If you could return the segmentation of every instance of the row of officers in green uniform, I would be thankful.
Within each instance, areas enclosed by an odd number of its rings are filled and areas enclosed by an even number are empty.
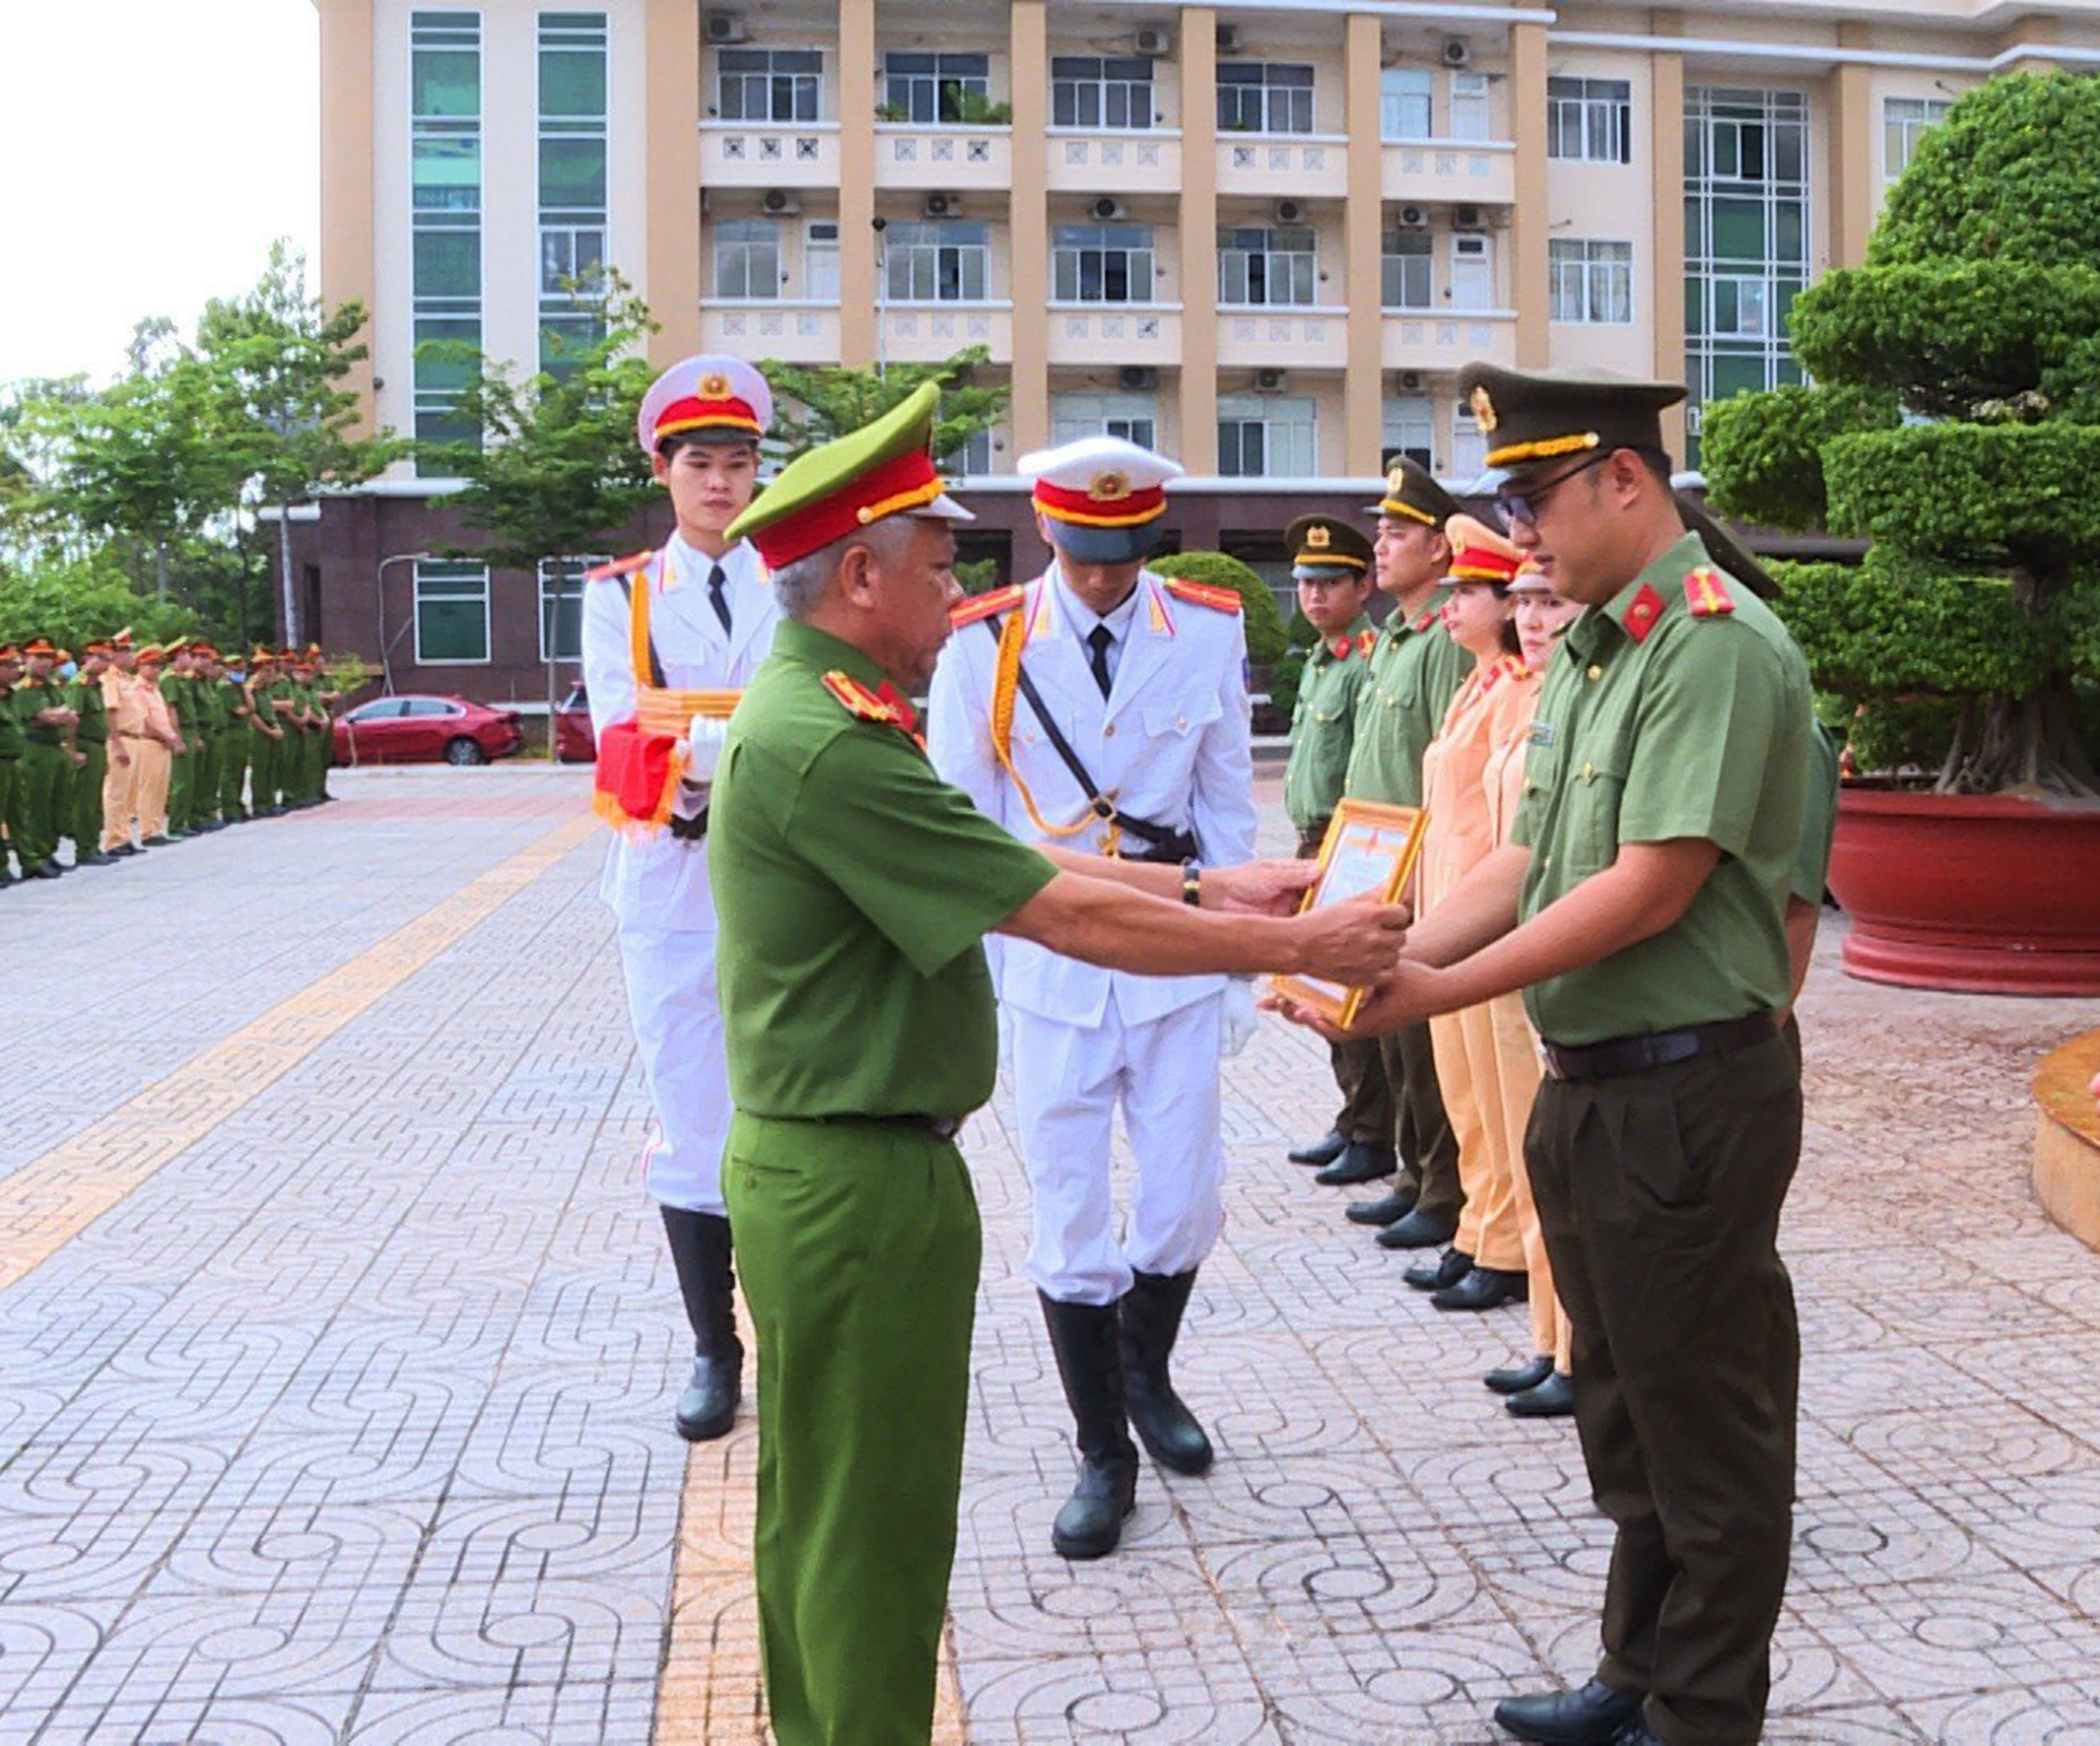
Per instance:
[[[67,870],[101,866],[251,819],[272,817],[324,803],[333,742],[332,708],[339,701],[316,647],[225,655],[202,638],[141,644],[125,630],[86,641],[77,658],[45,638],[0,646],[0,819],[8,851],[0,856],[0,885],[58,877]],[[72,843],[70,864],[57,859],[62,839]]]

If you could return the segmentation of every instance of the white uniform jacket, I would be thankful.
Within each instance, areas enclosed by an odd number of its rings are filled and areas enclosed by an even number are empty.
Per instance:
[[[742,689],[770,651],[779,613],[762,563],[747,541],[733,546],[722,557],[732,628],[725,634],[711,605],[708,583],[713,563],[675,534],[644,568],[626,578],[632,585],[650,587],[649,634],[668,686],[677,690]],[[683,841],[664,831],[643,839],[615,833],[601,878],[601,895],[621,921],[680,930],[712,931],[716,926],[704,841]],[[629,596],[615,577],[587,584],[582,611],[583,675],[594,732],[634,715],[637,705],[637,679],[630,638]]]
[[[1028,616],[1022,665],[1096,784],[1121,811],[1165,827],[1193,830],[1202,862],[1227,866],[1253,857],[1255,834],[1244,626],[1238,614],[1176,597],[1151,571],[1140,571],[1136,603],[1106,701],[1099,691],[1054,567],[1027,586],[1016,610]],[[1001,614],[957,628],[940,655],[929,700],[929,755],[941,775],[968,793],[981,811],[1026,842],[1044,839],[993,751],[990,726],[994,670]],[[1224,990],[1223,976],[1147,977],[1093,967],[1020,939],[1002,938],[996,960],[1000,997],[1022,1011],[1075,1026],[1101,1024],[1113,988],[1118,1015],[1126,1026],[1146,1023]],[[1015,701],[1010,754],[1047,823],[1060,827],[1087,811],[1086,794],[1053,749],[1026,696]],[[1073,836],[1048,839],[1076,850],[1100,852],[1105,828],[1092,822]],[[1140,852],[1144,844],[1125,836],[1124,852]]]

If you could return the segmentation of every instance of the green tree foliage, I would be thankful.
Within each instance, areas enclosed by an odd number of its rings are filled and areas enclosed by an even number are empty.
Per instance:
[[[973,380],[973,369],[989,362],[987,347],[965,348],[940,364],[892,365],[881,370],[838,366],[797,366],[767,360],[759,366],[774,393],[777,406],[767,447],[783,462],[871,422],[930,379],[941,387],[941,399],[931,449],[937,464],[953,458],[975,435],[995,425],[1007,404],[1008,390],[1003,384],[983,384]]]
[[[1154,559],[1147,566],[1154,573],[1235,590],[1242,598],[1249,660],[1257,665],[1268,666],[1283,658],[1288,644],[1285,622],[1267,583],[1246,563],[1219,551],[1188,551]]]
[[[1701,455],[1717,507],[1786,528],[1825,527],[1874,542],[1862,566],[1788,566],[1783,609],[1808,654],[1819,687],[1863,706],[1855,739],[1870,730],[1882,757],[1906,723],[1944,745],[1935,784],[1944,793],[2021,789],[2092,797],[2100,784],[2081,739],[2077,687],[2100,665],[2100,201],[2092,197],[2091,167],[2100,160],[2100,81],[2050,73],[1999,78],[1968,94],[1921,144],[1874,232],[1863,266],[1832,272],[1795,302],[1791,334],[1813,386],[1739,396],[1708,411]]]
[[[60,560],[0,572],[0,642],[19,642],[40,635],[77,653],[87,639],[131,627],[141,642],[189,634],[199,628],[197,616],[184,606],[141,596],[119,571],[105,561]]]

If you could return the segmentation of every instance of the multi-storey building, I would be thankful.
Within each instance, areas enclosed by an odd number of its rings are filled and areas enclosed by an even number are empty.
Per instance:
[[[323,292],[373,310],[368,397],[377,424],[444,436],[454,369],[421,342],[462,338],[530,369],[590,316],[567,288],[592,265],[614,265],[650,302],[662,359],[705,348],[800,364],[931,362],[976,345],[1011,397],[1003,421],[951,462],[982,517],[970,548],[1028,568],[1041,558],[1011,459],[1042,444],[1104,428],[1161,447],[1187,467],[1171,530],[1182,541],[1280,559],[1277,529],[1307,506],[1357,506],[1389,456],[1407,452],[1458,483],[1479,472],[1484,442],[1452,385],[1465,360],[1592,367],[1690,380],[1694,397],[1672,436],[1694,466],[1702,402],[1792,377],[1785,323],[1794,295],[1828,267],[1859,260],[1884,190],[1955,96],[1993,74],[2100,64],[2100,7],[1979,0],[1741,0],[1687,10],[1355,0],[608,0],[575,11],[522,1],[317,0],[322,22]],[[405,464],[369,494],[333,503],[302,534],[304,635],[376,647],[371,603],[383,601],[396,680],[531,697],[574,644],[574,568],[551,562],[536,580],[404,559],[440,537],[443,486]]]

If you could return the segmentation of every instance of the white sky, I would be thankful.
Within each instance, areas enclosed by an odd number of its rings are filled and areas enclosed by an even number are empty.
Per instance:
[[[288,235],[308,254],[308,287],[317,287],[317,16],[311,0],[0,0],[0,378],[84,371],[102,380],[124,369],[123,347],[137,318],[166,313],[187,333],[207,298],[242,291],[260,274],[271,238]]]

